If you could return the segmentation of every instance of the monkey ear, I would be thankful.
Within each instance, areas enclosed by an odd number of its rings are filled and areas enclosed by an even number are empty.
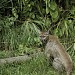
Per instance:
[[[47,35],[49,35],[49,31],[47,31],[43,32]]]
[[[49,30],[45,33],[49,34]]]
[[[53,35],[53,34],[50,29],[47,31],[49,35]]]

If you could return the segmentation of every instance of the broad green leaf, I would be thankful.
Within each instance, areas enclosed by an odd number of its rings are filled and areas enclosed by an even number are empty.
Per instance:
[[[49,10],[47,6],[46,8],[46,14],[50,13],[49,12]]]
[[[12,13],[16,19],[17,18],[18,18],[17,12],[15,8],[12,8]]]
[[[73,47],[74,49],[75,51],[75,42]]]
[[[68,25],[66,20],[64,20],[65,30],[67,37],[68,35]]]
[[[64,35],[65,31],[65,27],[62,27],[62,32]]]
[[[54,22],[57,22],[59,18],[59,16],[55,17],[57,18],[52,18],[53,23]]]
[[[54,31],[55,36],[57,33],[58,35],[58,29],[57,27]]]
[[[50,8],[53,10],[56,10],[57,6],[57,5],[53,0],[50,4]]]
[[[75,15],[75,6],[72,6],[70,13],[73,15]]]
[[[50,11],[51,17],[53,18],[57,18],[58,16],[58,11],[57,10],[55,11]]]

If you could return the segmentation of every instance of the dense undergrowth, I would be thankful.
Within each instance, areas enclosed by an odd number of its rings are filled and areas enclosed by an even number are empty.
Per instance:
[[[41,43],[39,39],[39,32],[42,31],[49,31],[49,33],[53,35],[57,35],[60,39],[61,43],[64,45],[67,50],[67,52],[71,55],[73,62],[74,66],[73,71],[73,75],[75,74],[75,1],[73,0],[0,0],[1,1],[0,4],[0,58],[3,58],[16,56],[23,55],[28,53],[32,54],[30,53],[36,52],[36,49],[32,49],[32,47],[38,47]],[[40,55],[36,58],[32,59],[32,60],[21,63],[18,63],[8,64],[0,66],[0,75],[58,75],[57,71],[54,70],[53,67],[48,65],[43,55]],[[62,75],[64,75],[63,73]]]
[[[10,64],[0,65],[0,75],[61,75],[59,74],[63,75],[65,74],[65,72],[61,73],[60,73],[51,66],[53,65],[49,65],[48,62],[47,62],[45,57],[44,54],[38,54],[38,55],[30,60],[25,61],[27,62],[22,62],[16,63],[18,62]],[[0,51],[0,58],[13,57],[10,55],[15,55],[18,56],[18,54],[16,55],[16,52],[11,52],[13,51],[9,52],[11,51]],[[75,56],[72,57],[71,55],[73,62],[73,71],[72,75],[74,75],[75,73],[75,62],[74,64],[75,60]],[[20,56],[22,54],[20,53],[19,53]]]

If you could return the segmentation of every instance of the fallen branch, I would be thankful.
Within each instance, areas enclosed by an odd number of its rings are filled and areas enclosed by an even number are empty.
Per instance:
[[[13,57],[6,58],[2,59],[0,59],[0,65],[8,63],[9,64],[15,62],[21,62],[32,59],[32,58],[37,57],[40,55],[38,54],[43,54],[43,52],[37,52],[39,53],[35,53],[33,54],[28,56],[28,55],[21,56]]]
[[[23,56],[12,57],[8,58],[0,59],[0,65],[8,63],[18,62],[27,61],[25,60],[30,60],[32,57],[27,56],[29,55],[25,55]]]

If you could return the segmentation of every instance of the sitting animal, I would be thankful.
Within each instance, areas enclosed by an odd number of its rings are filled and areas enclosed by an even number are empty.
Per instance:
[[[66,51],[64,47],[60,42],[57,36],[51,35],[50,35],[46,32],[41,32],[40,35],[40,39],[43,40],[41,41],[45,43],[45,51],[44,51],[48,61],[49,62],[51,61],[49,60],[52,55],[53,59],[53,67],[59,71],[62,71],[63,69],[64,68],[66,72],[66,75],[71,75],[72,73],[72,60],[70,56]],[[44,41],[45,39],[46,43]]]

